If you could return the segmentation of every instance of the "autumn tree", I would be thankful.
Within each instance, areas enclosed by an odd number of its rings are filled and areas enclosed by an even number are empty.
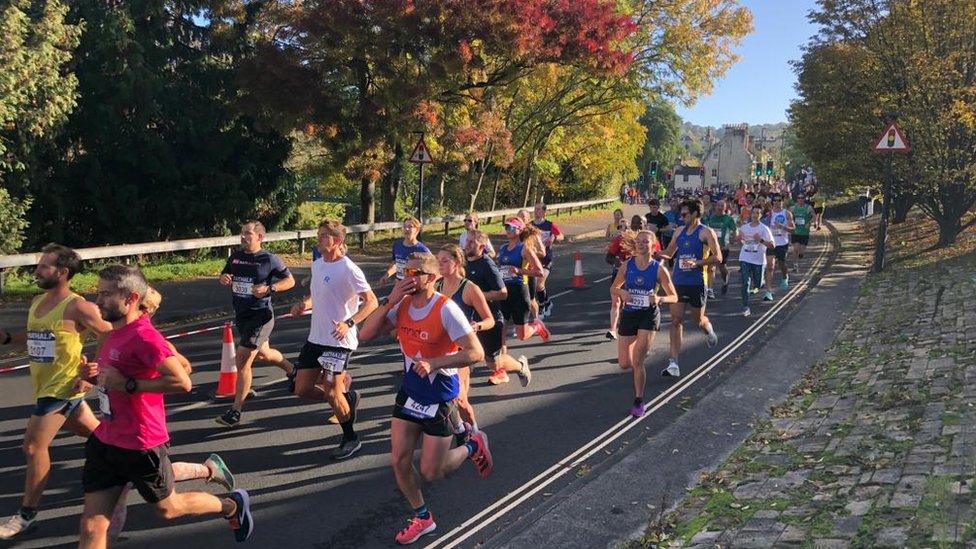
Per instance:
[[[680,140],[681,126],[681,120],[671,103],[665,100],[658,100],[647,105],[646,111],[640,118],[640,124],[644,127],[646,134],[646,141],[638,157],[638,166],[645,175],[650,162],[655,160],[659,162],[659,176],[663,178],[664,172],[671,169],[680,162],[683,151]]]

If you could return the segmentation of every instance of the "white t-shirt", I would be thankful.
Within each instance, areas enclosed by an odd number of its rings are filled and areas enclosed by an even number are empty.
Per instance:
[[[460,235],[459,240],[459,244],[463,251],[465,250],[469,235],[468,231],[464,230]],[[486,241],[486,249],[490,256],[494,257],[496,254],[493,246],[489,237]]]
[[[441,322],[451,340],[455,341],[467,334],[474,332],[470,324],[463,312],[453,300],[449,299],[441,309]],[[409,304],[408,309],[408,313],[413,320],[419,320],[425,318],[433,307],[436,302],[436,297],[442,294],[435,292],[434,297],[432,297],[424,307],[418,309]],[[395,327],[396,324],[396,317],[399,306],[393,308],[387,313],[387,317]],[[410,299],[409,295],[403,299]]]
[[[788,222],[788,215],[787,210],[784,209],[777,212],[770,212],[770,224],[778,223],[780,224],[780,228],[770,227],[772,233],[774,237],[774,242],[776,246],[783,246],[789,244],[789,232],[786,226]]]
[[[739,233],[742,239],[742,246],[739,256],[739,261],[756,265],[765,266],[766,262],[766,252],[767,248],[764,244],[754,241],[754,235],[759,234],[762,240],[768,242],[773,241],[773,236],[768,226],[762,223],[755,226],[749,223],[739,227]]]
[[[322,257],[312,263],[311,272],[311,293],[313,308],[308,341],[315,344],[339,347],[354,350],[358,348],[357,327],[351,328],[343,340],[337,340],[332,334],[335,328],[334,321],[342,322],[353,316],[359,310],[359,294],[371,290],[363,272],[352,260],[345,256],[336,261],[327,263]]]

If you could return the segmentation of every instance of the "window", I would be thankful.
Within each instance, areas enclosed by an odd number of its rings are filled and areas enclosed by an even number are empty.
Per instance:
[[[683,174],[683,182],[688,182],[689,178],[688,174]]]
[[[711,171],[711,175],[713,178],[717,178],[717,169],[713,168]]]

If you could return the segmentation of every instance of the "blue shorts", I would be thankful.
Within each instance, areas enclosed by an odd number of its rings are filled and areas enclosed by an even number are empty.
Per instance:
[[[84,401],[84,397],[80,397],[75,399],[61,399],[53,397],[38,397],[32,416],[46,416],[52,413],[61,413],[68,418]]]

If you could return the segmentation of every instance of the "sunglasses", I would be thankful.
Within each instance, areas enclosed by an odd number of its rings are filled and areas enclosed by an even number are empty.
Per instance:
[[[412,268],[404,268],[404,275],[407,277],[414,277],[424,275],[430,275],[431,273],[426,272],[420,269]]]
[[[469,218],[462,220],[466,223],[473,222],[474,220],[470,218]]]
[[[517,232],[518,230],[518,228],[512,225],[507,225],[506,224],[505,229],[507,232]]]

